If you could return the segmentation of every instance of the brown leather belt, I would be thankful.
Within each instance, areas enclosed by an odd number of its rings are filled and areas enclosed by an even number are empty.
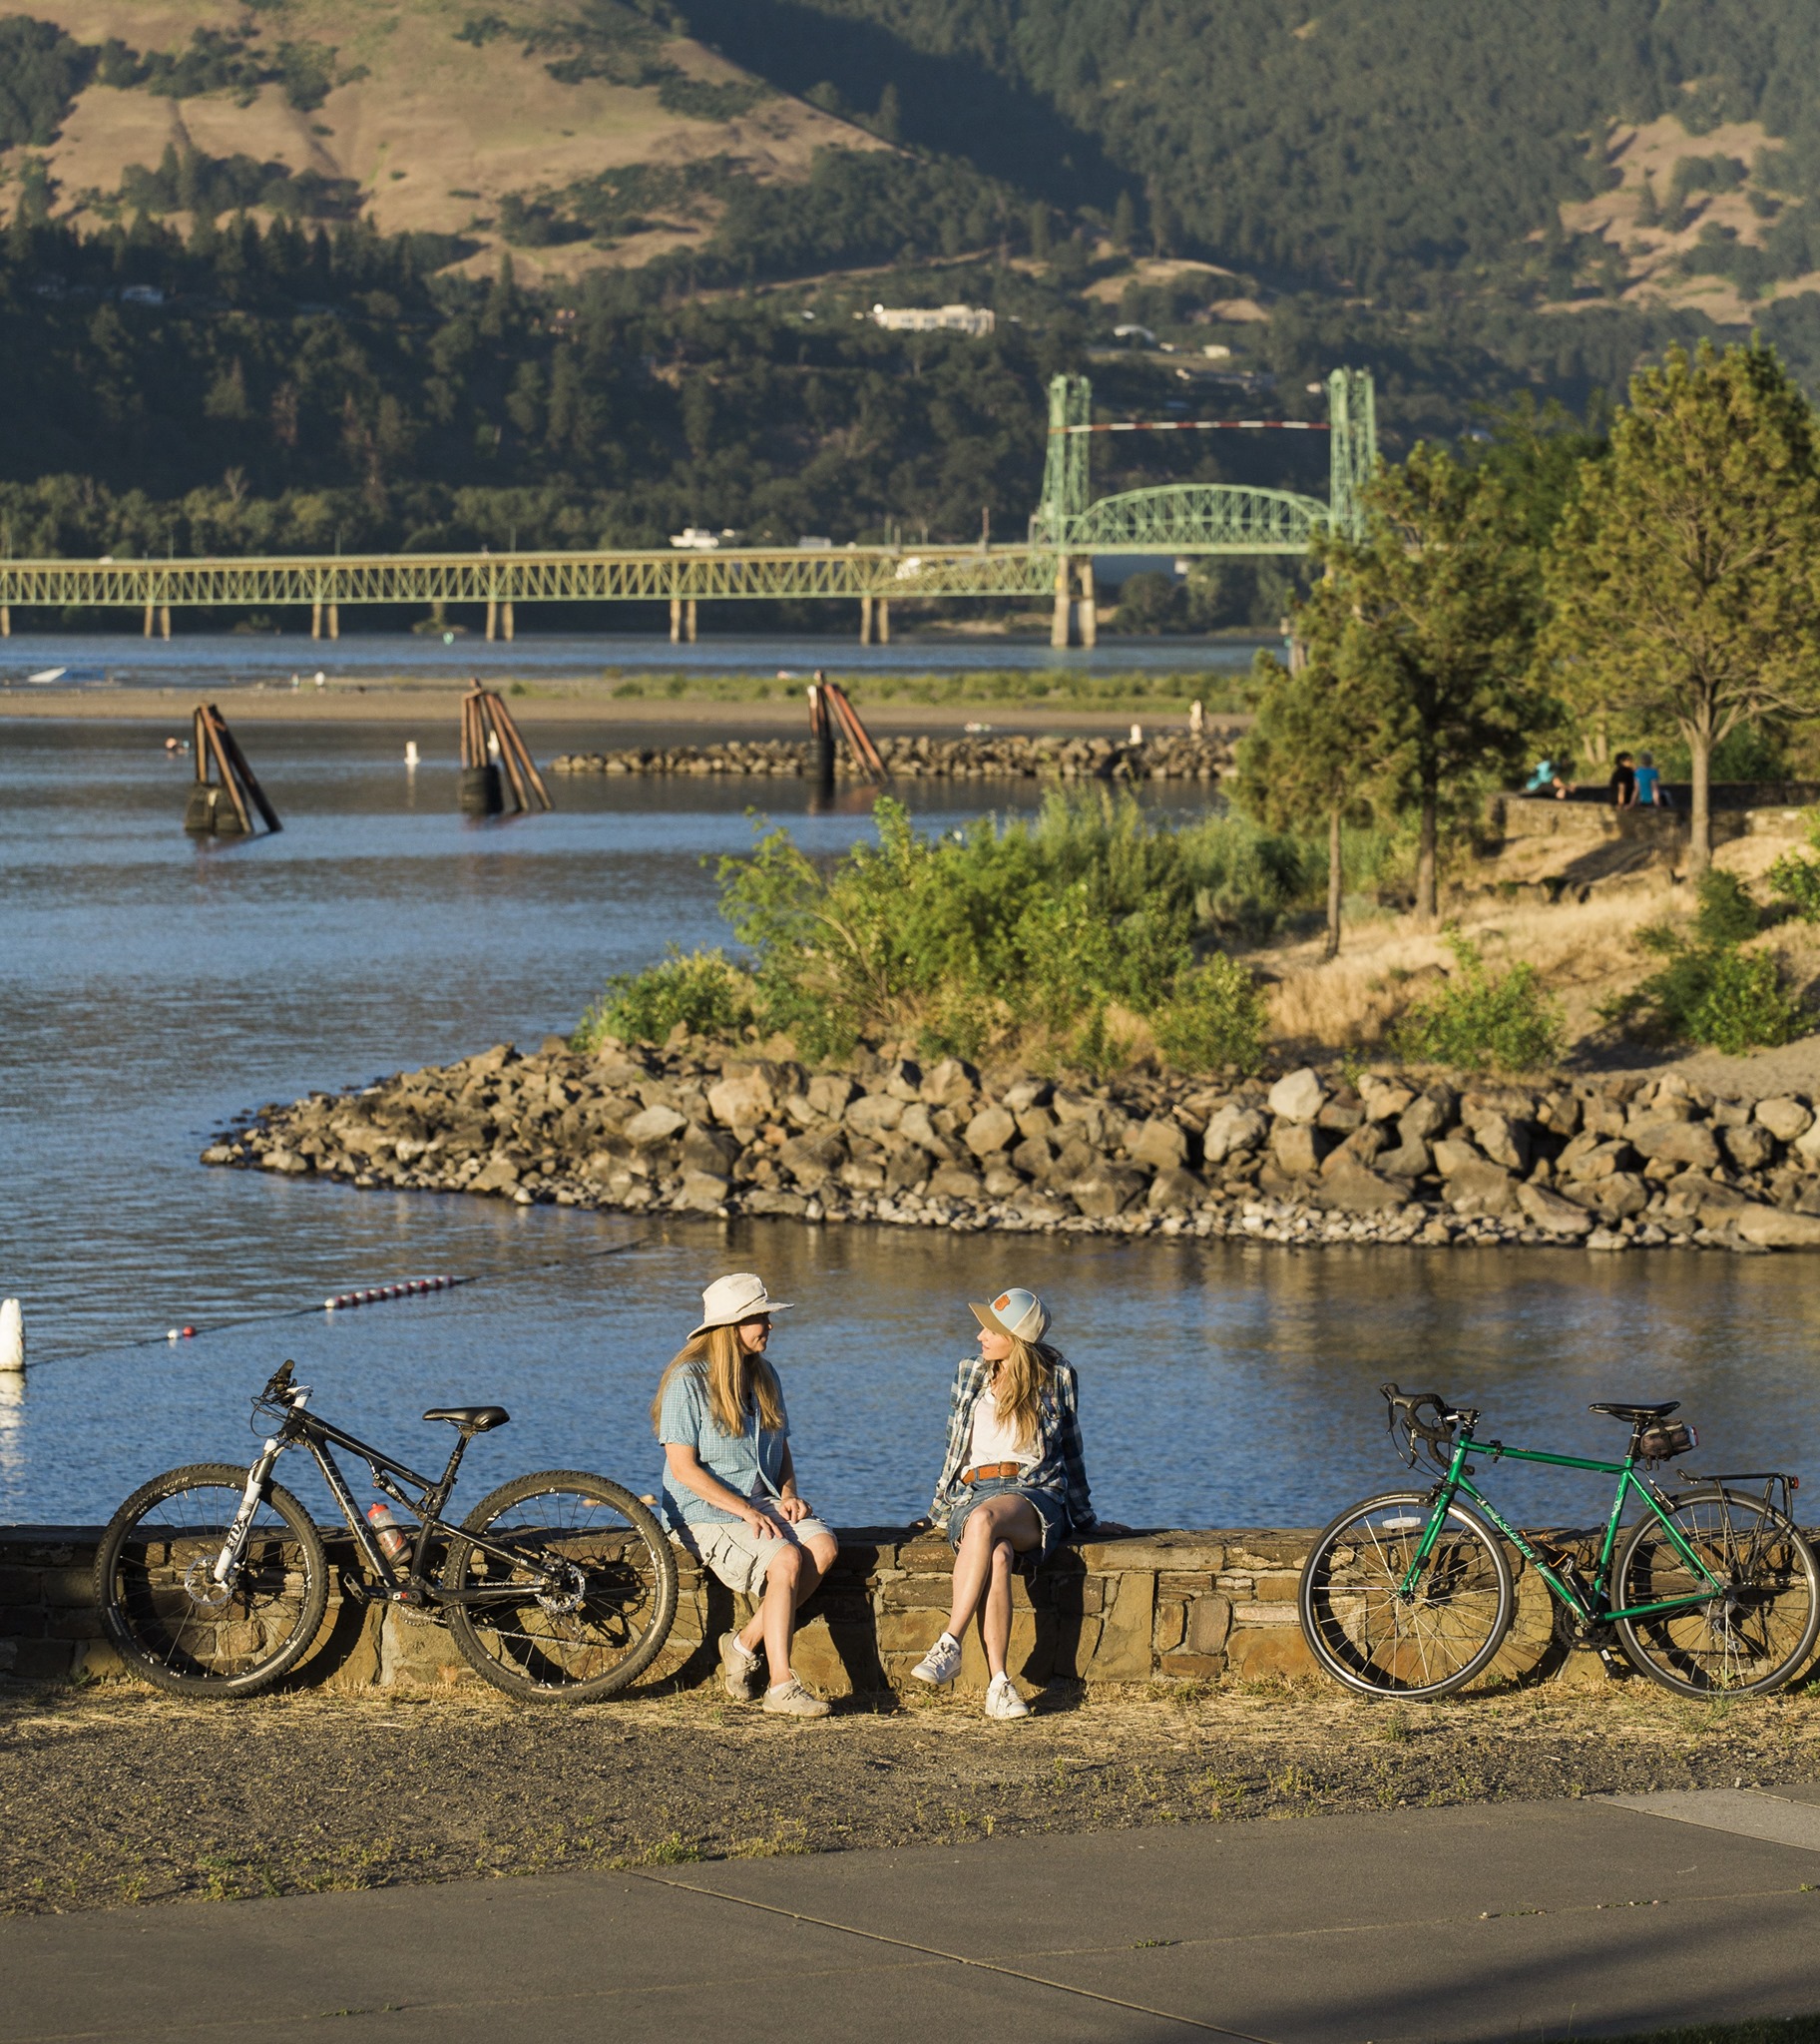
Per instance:
[[[962,1470],[959,1481],[970,1486],[976,1482],[1014,1479],[1025,1472],[1025,1465],[1014,1461],[996,1462]]]

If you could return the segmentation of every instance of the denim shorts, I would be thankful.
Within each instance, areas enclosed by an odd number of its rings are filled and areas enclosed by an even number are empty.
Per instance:
[[[1069,1531],[1070,1522],[1066,1504],[1056,1493],[1013,1480],[996,1479],[968,1485],[952,1511],[945,1531],[951,1547],[958,1551],[967,1518],[977,1505],[992,1497],[1007,1494],[1023,1496],[1035,1510],[1041,1530],[1039,1545],[1015,1555],[1014,1568],[1026,1576],[1052,1558]]]

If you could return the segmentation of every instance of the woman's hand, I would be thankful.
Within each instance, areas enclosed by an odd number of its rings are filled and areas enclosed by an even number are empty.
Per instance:
[[[769,1513],[748,1502],[742,1502],[738,1510],[738,1517],[748,1532],[760,1539],[777,1539],[782,1537],[776,1523]]]
[[[811,1516],[811,1510],[805,1499],[792,1494],[779,1497],[777,1501],[777,1507],[782,1517],[791,1524],[797,1523]]]

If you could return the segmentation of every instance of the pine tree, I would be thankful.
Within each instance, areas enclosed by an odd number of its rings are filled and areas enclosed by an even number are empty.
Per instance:
[[[1550,679],[1583,713],[1624,708],[1643,722],[1678,728],[1692,759],[1690,869],[1697,874],[1710,864],[1710,765],[1713,748],[1740,725],[1811,713],[1820,705],[1820,613],[1816,607],[1816,564],[1820,559],[1820,459],[1810,407],[1771,349],[1753,340],[1716,354],[1705,341],[1693,358],[1677,345],[1659,367],[1642,369],[1630,380],[1629,403],[1613,419],[1609,457],[1587,468],[1549,551],[1545,578],[1550,617],[1542,651]]]

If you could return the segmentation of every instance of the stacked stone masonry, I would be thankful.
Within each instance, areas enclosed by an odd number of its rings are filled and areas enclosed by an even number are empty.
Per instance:
[[[1239,731],[1199,733],[1170,732],[1135,742],[1110,738],[990,734],[977,737],[893,736],[877,740],[878,753],[892,776],[902,779],[1040,778],[1062,780],[1217,779],[1231,770]],[[653,746],[561,755],[552,762],[552,771],[577,774],[808,776],[816,771],[816,753],[809,743],[791,740],[753,740],[694,745]],[[838,777],[850,778],[857,770],[844,750],[835,763]]]
[[[1015,1579],[1011,1668],[1024,1683],[1251,1682],[1316,1674],[1297,1622],[1296,1585],[1314,1535],[1306,1530],[1159,1531],[1068,1546],[1033,1580]],[[900,1690],[945,1621],[953,1556],[940,1536],[894,1528],[844,1531],[837,1566],[804,1611],[796,1658],[798,1673],[830,1697]],[[33,1679],[118,1677],[123,1664],[104,1640],[92,1588],[97,1527],[0,1528],[0,1674]],[[331,1604],[319,1642],[292,1681],[333,1691],[478,1683],[441,1625],[414,1613],[366,1605],[343,1593],[354,1550],[344,1531],[329,1534]],[[695,1686],[714,1679],[718,1635],[751,1611],[682,1555],[679,1606],[670,1647],[651,1678]],[[1512,1550],[1519,1591],[1517,1623],[1492,1673],[1517,1679],[1603,1680],[1594,1657],[1566,1653],[1552,1637],[1549,1593]],[[977,1636],[969,1635],[961,1680],[963,1690],[984,1690],[986,1677]],[[1594,1535],[1549,1535],[1552,1549],[1589,1557]]]
[[[1388,1243],[1428,1248],[1514,1242],[1610,1252],[1679,1245],[1744,1253],[1820,1247],[1820,1121],[1809,1097],[1789,1090],[1756,1100],[1718,1096],[1672,1073],[1504,1085],[1395,1072],[1349,1080],[1310,1069],[1234,1084],[1138,1072],[1100,1086],[1057,1083],[1019,1071],[861,1053],[837,1071],[685,1044],[665,1051],[614,1044],[585,1054],[552,1037],[534,1057],[506,1046],[350,1091],[265,1106],[213,1141],[202,1162],[403,1190],[474,1193],[524,1204],[1022,1232],[1220,1237],[1293,1245]]]

